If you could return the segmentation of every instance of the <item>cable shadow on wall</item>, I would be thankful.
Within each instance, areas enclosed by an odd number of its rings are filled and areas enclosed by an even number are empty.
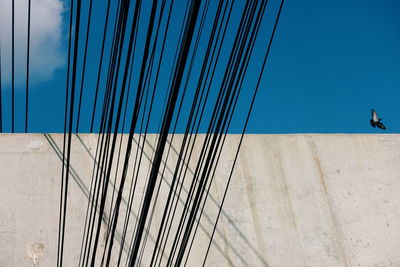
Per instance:
[[[222,209],[222,214],[240,237],[244,243],[248,246],[257,257],[264,266],[269,266],[263,256],[246,237],[245,235],[233,221],[231,217]],[[250,266],[242,256],[238,250],[230,243],[226,242],[229,248],[241,261],[244,266]],[[97,163],[93,155],[87,145],[83,141],[79,134],[74,134],[77,138],[94,162]],[[225,252],[223,248],[218,245],[215,240],[212,240],[213,244],[217,247],[218,251],[227,259],[227,261],[234,265],[231,259],[229,259]],[[151,156],[147,153],[139,145],[139,143],[134,136],[133,140],[139,147],[145,157],[151,163]],[[209,233],[204,225],[200,221],[199,227],[202,229],[203,233],[210,237],[210,233]],[[203,212],[203,216],[212,226],[214,222],[206,212]],[[173,170],[168,166],[164,160],[162,160],[162,164],[166,166],[166,170],[167,170],[169,174],[173,175]],[[216,199],[209,193],[209,197],[218,209],[220,206]],[[144,139],[149,148],[150,147],[151,151],[155,152],[154,144],[153,146],[148,139]],[[176,155],[180,154],[167,138],[167,142],[171,147],[173,151]],[[188,163],[182,160],[184,166],[186,166],[189,172],[194,175],[193,171],[188,164]],[[225,241],[226,238],[223,232],[217,228],[216,231]],[[169,188],[171,185],[163,175],[162,180]],[[179,200],[181,204],[184,204],[184,200],[179,196]],[[183,185],[182,187],[185,193],[188,193],[188,190]],[[132,215],[136,218],[138,214],[132,213]],[[123,201],[126,206],[127,202],[124,198]],[[155,239],[151,237],[152,242],[154,243]],[[111,184],[113,189],[115,190],[113,183]],[[177,182],[181,185],[180,181]],[[159,173],[161,177],[161,172],[159,172]],[[198,220],[196,217],[196,223]]]

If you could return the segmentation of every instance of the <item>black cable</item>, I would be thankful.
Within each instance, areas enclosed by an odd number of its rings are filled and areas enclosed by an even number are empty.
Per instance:
[[[90,28],[91,24],[92,6],[92,0],[90,0],[89,5],[89,13],[87,23],[86,39],[85,44],[84,56],[83,63],[83,67],[81,81],[80,92],[78,108],[77,116],[76,133],[80,132],[79,131],[80,116],[82,100],[83,90],[85,78],[86,67],[87,53],[89,38]]]
[[[176,56],[171,67],[170,84],[158,85],[158,79],[162,63],[173,4],[171,0],[168,20],[162,19],[166,0],[159,7],[157,0],[153,1],[148,21],[140,21],[147,29],[141,30],[139,24],[141,1],[133,3],[129,0],[119,1],[116,8],[114,30],[108,28],[108,19],[111,1],[108,1],[96,86],[85,80],[86,64],[92,5],[91,0],[86,31],[86,42],[79,42],[79,18],[81,14],[81,0],[76,10],[74,53],[71,78],[69,74],[71,39],[69,44],[64,131],[63,158],[67,159],[62,174],[57,266],[62,266],[68,186],[68,175],[70,166],[72,123],[79,132],[83,90],[86,85],[95,89],[95,93],[90,131],[93,132],[99,88],[101,87],[102,106],[99,126],[99,130],[81,247],[79,266],[110,266],[111,258],[119,260],[116,266],[120,266],[123,251],[126,251],[126,263],[130,266],[142,264],[143,257],[149,249],[148,237],[155,241],[149,266],[161,265],[164,258],[168,259],[167,266],[187,264],[205,208],[209,193],[224,147],[226,138],[237,104],[267,2],[254,0],[247,1],[227,61],[220,64],[220,51],[232,43],[225,36],[234,2],[220,1],[216,16],[208,15],[215,20],[203,52],[197,52],[207,11],[209,0],[202,8],[200,0],[188,1],[187,17],[183,18],[181,35],[178,40]],[[155,140],[154,156],[145,155],[149,127],[156,95],[165,93],[166,99],[162,114],[160,131]],[[145,31],[146,39],[143,48],[140,70],[133,70],[137,34]],[[154,213],[159,207],[164,214],[160,223],[157,219],[158,235],[150,236]],[[73,114],[76,91],[76,75],[81,75],[77,114]],[[118,135],[120,131],[124,132],[127,112],[131,116],[128,139],[125,144],[124,135]],[[79,56],[79,47],[85,48],[82,73],[76,73]],[[170,187],[167,199],[160,198],[162,180],[166,181]],[[123,199],[127,174],[132,169],[128,200]],[[184,135],[180,139],[174,140],[176,128],[182,123],[186,123]],[[130,160],[135,131],[139,131],[135,157]],[[145,175],[142,162],[143,154],[150,160],[149,174]],[[136,97],[130,97],[130,82],[137,81]],[[27,80],[25,133],[28,125],[28,77]],[[118,219],[122,201],[127,205],[124,219]],[[102,224],[105,224],[104,246],[100,247],[99,242]],[[163,43],[158,42],[160,25],[165,23]],[[196,156],[196,167],[189,176],[189,163]],[[204,138],[197,138],[200,127],[207,126]],[[176,153],[173,163],[168,163],[171,147]],[[202,142],[200,154],[195,155],[195,143]],[[106,45],[108,31],[112,32],[111,46]],[[164,173],[167,168],[173,179],[169,183]],[[120,240],[118,251],[113,253],[115,239]],[[180,112],[187,102],[191,112]],[[125,239],[132,237],[131,247],[125,246]],[[125,157],[120,167],[120,155],[125,148]],[[137,192],[140,184],[144,184],[143,193]],[[102,80],[103,68],[107,68],[106,78]],[[103,62],[104,55],[110,55],[109,61]],[[198,23],[199,9],[204,12]],[[195,90],[187,93],[193,82]],[[27,56],[27,78],[29,67],[29,56]],[[172,143],[180,145],[180,149],[173,148]],[[183,203],[183,209],[177,209],[178,203]],[[220,66],[224,74],[217,76]],[[135,216],[138,212],[134,222],[130,223],[130,218]],[[71,28],[73,4],[71,0]],[[184,184],[191,184],[189,189],[184,188]],[[0,88],[1,84],[1,62],[0,58]],[[1,95],[0,91],[0,121],[1,117]],[[167,243],[170,249],[164,254]],[[116,229],[122,229],[122,235],[118,233]],[[188,195],[181,198],[182,191]],[[163,72],[168,71],[163,64]],[[204,112],[212,107],[212,112]],[[187,101],[186,94],[192,98]],[[192,180],[186,182],[188,175]],[[157,27],[153,34],[154,23]],[[155,61],[158,67],[153,69]],[[96,258],[97,253],[103,254]],[[208,252],[212,241],[211,237]]]
[[[195,237],[206,202],[211,185],[215,176],[215,172],[217,168],[220,157],[222,153],[222,149],[224,145],[229,127],[232,119],[237,102],[239,98],[239,94],[244,80],[244,75],[241,75],[238,81],[238,86],[239,90],[234,99],[233,98],[234,103],[233,104],[232,111],[229,116],[227,123],[227,127],[225,129],[221,147],[218,153],[217,159],[214,168],[209,185],[207,189],[206,196],[204,199],[201,211],[197,220],[197,224],[192,239],[186,259],[185,264],[186,265]],[[249,48],[250,54],[244,63],[244,70],[246,70],[250,61],[250,57],[255,44],[255,39],[259,30],[261,23],[262,15],[261,15],[256,23],[256,27],[254,33],[254,38],[250,37],[250,41],[253,40],[253,41]],[[268,2],[262,2],[263,5],[259,8],[259,12],[260,10],[263,15],[265,9]]]
[[[249,10],[249,2],[246,2],[246,6],[239,25],[241,26],[235,38],[233,49],[230,56],[227,66],[229,66],[225,73],[223,80],[223,85],[217,98],[217,103],[212,114],[211,121],[202,149],[200,153],[200,160],[196,167],[194,177],[197,177],[204,163],[203,160],[206,155],[206,152],[210,143],[209,144],[212,126],[217,114],[218,108],[224,94],[226,90],[226,86],[225,86],[228,75],[230,75],[232,67],[236,65],[231,62],[237,54],[237,45],[239,44],[239,40],[242,39],[243,30],[242,25],[244,25],[243,20],[247,19]],[[184,212],[181,217],[178,228],[172,247],[170,256],[168,260],[167,265],[172,264],[172,260],[174,256],[175,252],[174,252],[181,234],[180,230],[183,226],[186,219],[186,212],[189,208],[189,204],[198,180],[194,178],[190,187],[188,195],[188,199],[185,204],[184,208]],[[208,156],[208,162],[210,159]],[[253,9],[254,11],[254,4]]]
[[[3,131],[3,121],[2,116],[3,118],[2,113],[2,68],[1,51],[1,43],[0,46],[0,133],[4,132]]]
[[[173,2],[172,0],[169,9],[166,27],[159,62],[157,69],[156,75],[152,92],[150,99],[149,110],[147,113],[146,123],[143,137],[141,153],[140,152],[138,167],[136,173],[135,182],[139,176],[140,164],[141,164],[144,151],[144,147],[146,140],[149,126],[150,118],[152,111],[156,89],[156,85],[158,81],[161,63],[163,56],[164,47],[167,33],[169,26],[169,22],[171,15]],[[163,0],[161,6],[154,40],[149,63],[149,67],[146,76],[146,81],[144,87],[146,87],[146,91],[145,104],[143,110],[141,122],[140,133],[142,132],[142,128],[145,121],[145,116],[146,112],[147,102],[148,95],[150,91],[150,85],[151,75],[154,63],[154,58],[156,50],[156,45],[159,37],[160,29],[161,24],[164,12],[166,2],[167,1]],[[127,225],[125,220],[124,229],[126,229]],[[122,251],[122,246],[120,246],[120,254]],[[133,190],[132,199],[135,193]],[[141,135],[139,137],[139,144],[140,140]],[[135,164],[136,167],[136,161]],[[123,189],[123,187],[120,188]],[[118,208],[118,206],[115,207]],[[120,257],[119,260],[120,263]]]
[[[203,263],[203,267],[205,265],[210,248],[211,244],[217,225],[222,209],[225,199],[231,180],[234,168],[239,154],[240,148],[242,144],[243,138],[246,130],[253,106],[254,106],[255,99],[257,95],[262,76],[264,72],[265,67],[273,40],[276,30],[282,9],[285,0],[282,0],[279,9],[275,22],[272,34],[269,41],[267,51],[263,63],[261,72],[258,79],[255,91],[253,95],[248,114],[247,115],[244,127],[242,132],[237,151],[236,152],[234,160],[228,180],[224,193],[215,224],[211,235],[209,244],[206,253]]]
[[[127,207],[124,223],[123,232],[121,237],[119,254],[118,255],[118,259],[117,266],[119,266],[121,261],[122,253],[124,246],[126,235],[127,230],[127,226],[129,219],[129,215],[131,212],[131,189],[129,192]],[[129,80],[127,97],[125,107],[124,113],[123,122],[121,133],[123,134],[125,128],[126,116],[129,98],[131,86],[133,69],[134,65],[133,63],[134,57],[132,57],[131,70],[129,76],[130,74]],[[138,23],[136,23],[136,27],[137,27],[135,31],[136,36],[135,37],[133,55],[135,55],[138,27]],[[137,19],[138,21],[140,17],[140,10],[139,8],[139,13]],[[133,178],[131,182],[130,188],[132,188],[133,182]],[[125,175],[123,171],[122,176]],[[135,170],[135,165],[134,168],[133,173]],[[121,181],[122,183],[122,179],[121,177]]]
[[[153,93],[151,103],[151,107],[152,105],[155,91],[158,81],[162,59],[164,54],[164,50],[166,42],[166,39],[170,23],[171,14],[173,3],[173,1],[171,1],[170,8],[167,21],[166,23],[166,27],[160,54],[161,55],[157,69],[157,72],[153,89]],[[129,217],[127,217],[128,211],[130,211],[131,205],[132,204],[129,204],[124,224],[124,235],[126,234],[127,224],[128,226]],[[175,53],[174,61],[173,65],[175,65],[178,53],[178,48]],[[146,133],[149,122],[150,115],[151,111],[149,111],[147,124],[146,127]],[[129,200],[130,198],[130,203],[131,203],[133,199],[133,194],[131,199],[131,192],[130,190]],[[188,10],[188,6],[187,4],[185,14],[185,18],[186,18]],[[136,187],[136,183],[138,176],[136,176],[134,190]],[[180,35],[181,36],[183,31],[183,27],[182,27]],[[133,242],[131,242],[130,249],[132,248]],[[126,266],[128,263],[129,258],[127,258]],[[142,147],[142,150],[141,157],[144,150]],[[166,100],[166,99],[165,99],[164,104],[165,106]],[[120,256],[122,251],[120,249]],[[169,153],[168,155],[167,153],[167,159],[168,157]],[[131,187],[132,189],[132,185],[131,183]],[[132,238],[133,240],[133,236],[132,234]],[[170,82],[172,81],[171,79]]]
[[[100,55],[100,59],[98,72],[97,77],[96,89],[95,94],[93,107],[91,124],[90,129],[90,133],[94,132],[93,131],[93,127],[96,110],[97,100],[98,96],[98,92],[100,80],[100,77],[102,69],[103,60],[105,43],[107,33],[108,19],[109,18],[110,2],[112,0],[108,0],[107,9],[105,19],[105,24],[103,34],[101,51]]]
[[[143,57],[141,75],[142,76],[144,69],[143,67],[147,60],[149,48],[149,44],[152,34],[155,17],[157,6],[157,0],[153,1],[150,18],[147,35],[145,49]],[[110,248],[108,253],[110,256],[112,250],[113,236],[115,232],[116,224],[117,221],[119,208],[115,209],[116,213],[114,223],[111,231]],[[129,44],[129,48],[128,57],[130,57],[130,53],[132,48],[135,27],[132,27],[131,38]],[[122,195],[122,189],[120,188],[116,203],[120,203]],[[128,72],[127,68],[124,74],[124,78],[123,83],[125,83]],[[139,80],[138,94],[141,91],[140,82],[142,79]],[[123,173],[126,173],[127,168],[124,166]],[[120,109],[123,105],[120,105],[118,111],[120,114]],[[137,8],[140,1],[135,4]],[[118,122],[116,126],[116,132],[118,129]],[[131,129],[135,123],[131,123]],[[129,59],[127,57],[127,65]],[[110,258],[108,255],[108,263]],[[122,180],[120,185],[123,185]],[[137,107],[136,103],[134,107]],[[135,116],[134,113],[133,120]],[[124,179],[124,176],[121,178]],[[123,87],[124,90],[124,84]],[[135,100],[138,101],[138,99]],[[136,9],[135,12],[136,14]]]
[[[131,36],[128,50],[128,54],[126,58],[126,66],[122,83],[121,91],[121,95],[116,116],[115,128],[109,155],[109,162],[105,176],[103,191],[100,202],[99,214],[97,226],[94,243],[94,248],[91,259],[91,265],[94,265],[95,259],[96,261],[97,246],[99,238],[101,223],[101,216],[104,211],[105,203],[113,160],[116,141],[118,130],[119,129],[120,115],[122,110],[123,102],[123,97],[126,85],[126,82],[128,74],[130,59],[130,55],[132,51],[133,36],[131,33]],[[121,32],[121,38],[119,44],[120,45],[117,61],[116,75],[119,71],[122,54],[122,49],[124,41],[125,31],[127,18],[129,7],[129,1],[124,1],[121,5],[122,16],[120,20]],[[116,97],[117,88],[118,82],[118,74],[115,77],[114,87],[110,84],[113,87],[108,126],[107,134],[109,137],[111,133],[111,129],[113,122],[113,115]]]
[[[133,264],[136,260],[137,255],[143,233],[143,230],[153,192],[161,161],[162,156],[171,122],[173,112],[179,91],[180,84],[182,80],[183,73],[186,63],[186,61],[191,43],[198,14],[199,11],[200,1],[194,0],[192,3],[191,11],[186,24],[186,29],[185,31],[187,36],[182,45],[180,58],[176,72],[171,93],[171,101],[166,113],[164,120],[160,139],[157,148],[150,175],[145,197],[142,208],[142,211],[139,218],[139,223],[131,256],[130,257],[130,264]]]
[[[69,29],[68,52],[68,57],[66,81],[66,94],[65,101],[64,124],[63,142],[62,161],[62,172],[61,183],[60,190],[61,188],[60,196],[60,200],[58,233],[57,256],[57,267],[62,266],[62,255],[61,251],[64,244],[61,242],[63,233],[62,232],[63,210],[64,196],[63,192],[64,192],[64,173],[65,165],[64,167],[66,139],[68,106],[69,86],[70,59],[71,50],[72,30],[73,12],[74,0],[71,0],[70,5],[70,14]]]
[[[74,102],[76,79],[77,56],[78,54],[79,34],[80,24],[81,0],[77,0],[77,10],[75,26],[75,39],[73,61],[71,88],[70,114],[69,121],[68,139],[67,146],[67,156],[66,171],[65,180],[64,197],[62,229],[60,254],[60,267],[62,267],[63,259],[64,238],[65,234],[65,225],[66,217],[67,199],[68,187],[69,175],[71,147],[72,127],[73,120]]]
[[[146,141],[150,120],[150,118],[152,111],[156,89],[160,72],[161,63],[164,55],[164,51],[166,38],[169,27],[169,23],[172,11],[173,1],[171,1],[167,19],[165,32],[161,48],[160,57],[156,73],[154,84],[152,91],[152,94],[150,102],[149,111],[147,112],[147,116],[145,129],[143,138],[143,142],[140,156],[139,161],[139,166],[142,159],[143,154],[144,150],[144,145]],[[156,48],[156,44],[158,39],[160,26],[161,26],[163,11],[166,1],[164,0],[162,3],[160,14],[153,47],[152,52],[152,57],[150,69],[152,65]],[[139,177],[139,168],[137,169],[135,180]],[[140,266],[140,256],[138,263]],[[148,232],[147,230],[146,235],[147,237]],[[144,248],[144,244],[142,250],[142,252]],[[146,109],[146,104],[144,109]],[[142,122],[144,119],[142,117]],[[143,196],[145,194],[142,194],[142,198]],[[148,86],[150,86],[150,82],[149,84]],[[156,204],[154,201],[154,205]],[[136,220],[135,226],[137,222]],[[144,117],[144,112],[143,115]]]
[[[14,58],[15,46],[14,42],[15,40],[14,35],[15,35],[14,31],[15,25],[14,27],[15,17],[15,0],[12,0],[12,133],[14,133],[14,121],[15,103],[15,88],[14,73],[15,69]]]
[[[190,132],[189,141],[189,145],[193,136],[194,135],[193,141],[190,150],[186,150],[182,160],[185,162],[189,162],[193,152],[194,146],[202,117],[202,116],[211,86],[211,82],[208,88],[203,101],[204,91],[204,87],[200,95],[199,103],[200,104],[196,105],[197,99],[196,101],[198,91],[202,83],[204,72],[206,68],[209,64],[207,62],[209,51],[206,54],[206,58],[202,68],[197,88],[195,97],[189,117],[191,117],[195,109],[195,111],[194,117]],[[224,38],[226,32],[227,26],[233,6],[233,2],[232,2],[225,28],[222,36],[221,43],[219,47],[214,65],[214,69],[211,76],[210,81],[212,80],[215,72],[215,68],[217,64],[221,50],[222,46],[222,41]],[[172,218],[175,216],[176,211],[179,197],[180,197],[188,168],[187,164],[183,175],[183,179],[177,195],[177,199],[173,209]],[[196,132],[193,134],[195,123],[197,119],[199,109],[196,110],[196,107],[197,105],[200,108],[201,103],[202,99],[204,104],[201,112],[200,119],[198,120]],[[212,62],[214,58],[221,29],[220,27],[217,34],[216,40],[216,44],[213,49],[211,56],[210,62]],[[169,235],[172,226],[173,218],[171,221],[166,234],[167,237],[165,241],[162,249],[160,254],[163,254],[167,243],[167,239]],[[205,82],[208,78],[211,68],[208,68],[205,80]],[[206,50],[209,50],[213,46],[211,42]],[[170,213],[167,216],[167,224],[168,224]],[[162,234],[162,240],[165,233],[166,228]],[[179,174],[178,182],[179,181],[182,174]],[[161,257],[160,259],[159,266],[161,265]],[[225,16],[225,12],[224,10],[223,19]],[[210,39],[214,39],[212,35]],[[191,124],[189,119],[188,124]],[[198,179],[194,178],[196,181]],[[157,256],[156,259],[157,262]]]
[[[173,65],[174,66],[176,62],[178,54],[178,46],[175,52],[175,55]],[[184,15],[185,19],[187,16],[189,4],[189,1],[186,7],[185,16]],[[161,47],[163,47],[161,51],[163,52],[164,50],[166,35],[164,35],[163,46]],[[171,75],[168,85],[167,89],[168,88],[169,88],[172,82],[172,76]],[[130,247],[130,252],[133,245],[133,239],[134,235],[132,235],[132,239]],[[166,94],[165,98],[164,105],[166,104],[168,98],[168,94]],[[179,39],[179,41],[181,37],[184,29],[184,27],[182,27]],[[159,64],[157,71],[159,73],[161,61],[160,60]],[[167,21],[167,28],[169,28],[169,18]],[[137,219],[135,223],[134,229],[136,229]],[[128,265],[129,256],[127,259],[126,265]],[[157,73],[156,78],[156,82],[158,79],[158,75]],[[154,89],[155,91],[156,85],[156,83],[155,82]],[[138,176],[137,175],[135,179],[137,180]],[[162,52],[161,56],[164,54]],[[143,152],[143,147],[141,151]],[[144,194],[144,192],[142,196],[143,198]],[[143,200],[142,198],[141,202]],[[159,59],[161,60],[162,58]],[[153,99],[154,95],[152,98]],[[143,145],[144,147],[144,142]],[[147,184],[147,179],[146,182]]]
[[[174,177],[173,177],[168,196],[166,202],[163,215],[160,223],[160,227],[154,249],[150,264],[151,267],[156,260],[158,244],[159,244],[161,235],[168,210],[169,205],[175,186],[176,181],[177,183],[176,174],[179,169],[183,151],[184,149],[184,145],[186,140],[187,134],[185,133],[184,139],[182,143],[181,150],[179,154],[175,169]],[[188,75],[184,87],[184,89],[178,110],[177,117],[172,133],[172,137],[173,138],[177,126],[178,120],[179,115],[182,107],[184,97],[189,79],[190,79],[190,74],[194,63],[194,59],[195,59],[198,46],[204,23],[208,8],[209,1],[207,1],[204,9],[200,24],[199,31],[195,44],[191,61],[188,70]],[[159,188],[157,191],[156,198],[158,197]],[[169,154],[170,146],[168,150],[167,157]],[[172,138],[170,142],[172,143]],[[151,223],[151,219],[149,223]]]
[[[203,195],[206,183],[209,178],[209,174],[211,170],[211,166],[213,166],[215,160],[215,156],[221,140],[221,135],[216,135],[214,134],[212,143],[211,144],[210,149],[208,153],[207,160],[205,163],[201,180],[200,179],[199,187],[197,191],[196,196],[193,202],[193,206],[190,217],[189,216],[188,223],[186,229],[178,255],[176,264],[179,265],[184,252],[185,251],[186,243],[188,239],[191,232],[191,228],[194,222],[194,218],[196,217],[197,211]],[[228,98],[230,103],[232,102],[233,98],[231,98],[232,94],[226,94],[224,102],[221,111],[222,112],[219,119],[219,123],[225,119],[222,119],[226,117],[225,109],[230,110],[229,106],[232,104],[229,104],[228,108],[226,105]],[[219,128],[217,124],[216,132]],[[233,78],[237,77],[235,74]],[[229,88],[233,88],[230,85]],[[222,150],[223,143],[221,147]]]
[[[29,104],[28,106],[29,97],[28,93],[29,93],[29,73],[30,53],[30,35],[31,15],[31,0],[28,0],[28,20],[27,39],[27,54],[26,73],[26,96],[25,105],[26,103],[25,112],[26,112],[25,117],[25,133],[27,133],[28,129],[28,120],[29,116],[28,115],[28,110]]]

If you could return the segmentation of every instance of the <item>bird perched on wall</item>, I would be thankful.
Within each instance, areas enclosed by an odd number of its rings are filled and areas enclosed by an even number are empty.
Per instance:
[[[378,118],[378,116],[375,110],[373,108],[371,111],[372,119],[370,120],[371,126],[375,128],[376,127],[377,127],[383,130],[386,130],[386,128],[382,122],[381,124],[381,118]]]

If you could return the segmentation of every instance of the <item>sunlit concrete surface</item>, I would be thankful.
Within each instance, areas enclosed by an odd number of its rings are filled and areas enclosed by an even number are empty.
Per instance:
[[[400,135],[299,134],[295,135],[246,135],[206,266],[400,266]],[[56,267],[61,168],[62,134],[1,134],[0,142],[0,266],[10,267],[37,266]],[[64,255],[64,266],[78,266],[81,241],[97,139],[97,135],[72,136],[71,173],[69,185]],[[223,153],[198,231],[187,266],[201,266],[209,238],[240,136],[231,134],[227,139]],[[178,135],[174,138],[159,197],[162,201],[168,193],[170,180],[182,136]],[[154,151],[155,135],[149,135],[144,150],[143,171],[139,174],[145,177]],[[160,204],[156,210],[146,249],[152,250],[163,208]],[[197,160],[195,155],[189,166],[188,176],[192,175]],[[144,254],[142,266],[147,266],[152,251]],[[179,203],[180,207],[187,196],[188,184],[184,184],[184,192]],[[200,136],[194,152],[198,154],[204,136]],[[121,210],[126,210],[126,192]],[[133,209],[131,216],[135,219],[137,210]],[[143,191],[144,179],[139,186]],[[100,237],[100,247],[105,244]],[[111,267],[116,263],[113,256]],[[118,240],[121,229],[117,229]]]

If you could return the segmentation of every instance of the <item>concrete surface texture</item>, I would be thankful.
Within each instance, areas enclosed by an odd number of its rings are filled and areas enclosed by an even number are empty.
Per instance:
[[[299,134],[295,135],[246,135],[206,266],[400,266],[400,135]],[[0,266],[14,267],[33,266],[56,267],[61,165],[62,134],[1,134],[0,139]],[[81,243],[97,139],[97,135],[73,135],[72,142],[71,176],[69,184],[64,266],[78,266]],[[240,136],[229,134],[216,174],[199,228],[187,266],[201,266],[210,235]],[[159,198],[161,202],[167,195],[172,170],[182,136],[177,135],[172,142],[171,157],[167,164]],[[155,135],[150,135],[145,143],[142,176],[146,176],[154,150]],[[162,204],[155,212],[146,248],[152,251],[162,211]],[[179,203],[181,207],[186,196],[188,184],[183,183],[184,192]],[[141,266],[148,266],[149,253],[145,252]],[[196,162],[196,156],[189,164],[189,177]],[[121,210],[126,210],[127,197],[125,193]],[[136,219],[137,205],[130,216]],[[199,151],[203,135],[194,150]],[[144,179],[138,186],[143,191]],[[120,234],[121,229],[117,229],[117,239]],[[111,266],[116,265],[113,257]]]

